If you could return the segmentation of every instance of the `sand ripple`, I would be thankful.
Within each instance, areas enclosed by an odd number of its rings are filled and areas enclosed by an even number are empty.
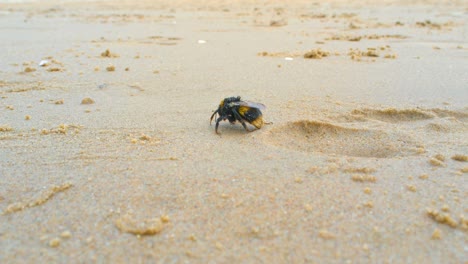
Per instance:
[[[462,121],[468,121],[468,112],[461,110],[462,111],[457,111],[441,109],[423,109],[417,108],[411,109],[398,109],[394,108],[378,109],[373,109],[365,108],[363,109],[356,109],[351,112],[353,116],[357,117],[373,119],[385,122],[396,123],[400,122],[417,121],[426,120],[436,118],[453,118]]]
[[[433,113],[425,111],[418,109],[402,109],[389,108],[385,109],[357,109],[352,111],[352,115],[360,115],[365,117],[382,121],[387,122],[415,121],[422,120],[430,119],[436,117]]]

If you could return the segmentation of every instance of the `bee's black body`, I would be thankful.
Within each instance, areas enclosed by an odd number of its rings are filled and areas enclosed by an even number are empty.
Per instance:
[[[250,131],[245,123],[245,121],[253,125],[258,129],[262,127],[264,123],[261,110],[266,107],[261,104],[257,103],[242,101],[240,97],[237,97],[229,97],[222,100],[217,110],[213,114],[210,119],[210,123],[216,115],[220,116],[216,119],[216,124],[215,131],[219,134],[218,130],[219,122],[224,120],[228,120],[232,124],[238,121],[242,124],[246,131]]]

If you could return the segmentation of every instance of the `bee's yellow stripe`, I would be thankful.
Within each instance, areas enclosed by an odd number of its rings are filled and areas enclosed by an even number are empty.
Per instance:
[[[238,110],[238,111],[241,116],[245,116],[245,113],[251,108],[244,106],[240,106]]]
[[[251,122],[251,124],[255,126],[258,129],[262,127],[264,123],[262,116],[259,116],[259,117]]]
[[[258,129],[262,127],[264,123],[263,118],[261,115],[254,120],[250,122],[249,122],[257,128],[259,128]],[[245,106],[240,106],[238,110],[239,114],[243,117],[245,116],[245,113],[251,109],[253,109],[252,108]]]
[[[224,99],[222,100],[221,101],[219,105],[219,107],[222,107],[220,108],[224,107]]]

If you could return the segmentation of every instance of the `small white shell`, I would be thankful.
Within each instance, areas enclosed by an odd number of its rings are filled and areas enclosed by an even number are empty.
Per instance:
[[[39,66],[44,67],[48,65],[49,63],[49,61],[47,60],[42,60],[39,62]]]

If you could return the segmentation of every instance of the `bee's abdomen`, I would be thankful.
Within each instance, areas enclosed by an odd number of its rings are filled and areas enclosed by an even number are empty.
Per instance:
[[[245,106],[240,106],[238,110],[241,117],[254,126],[258,129],[262,127],[264,123],[262,115],[262,113],[259,109]]]

